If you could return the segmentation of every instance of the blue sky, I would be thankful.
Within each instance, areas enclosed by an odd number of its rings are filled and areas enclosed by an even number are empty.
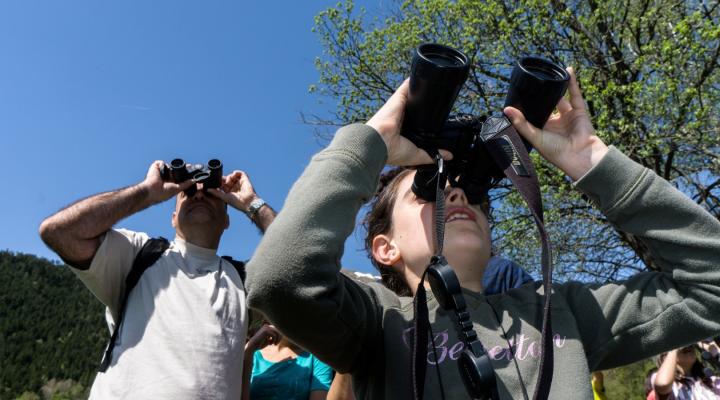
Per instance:
[[[58,259],[40,240],[36,230],[43,218],[80,198],[142,181],[149,165],[155,159],[169,160],[179,157],[196,163],[219,157],[227,170],[242,169],[249,174],[258,193],[279,210],[290,187],[320,147],[311,127],[300,122],[300,112],[323,115],[334,108],[334,101],[308,93],[308,87],[319,79],[312,60],[323,52],[312,29],[314,14],[335,3],[331,1],[266,2],[215,1],[66,1],[4,0],[0,7],[0,159],[5,166],[5,195],[0,196],[0,249],[36,254],[47,258]],[[247,259],[261,238],[242,214],[231,212],[232,225],[222,240],[220,253]],[[173,238],[171,223],[172,202],[163,203],[120,222],[119,226]],[[368,273],[372,268],[361,249],[360,237],[356,232],[347,243],[343,265]]]

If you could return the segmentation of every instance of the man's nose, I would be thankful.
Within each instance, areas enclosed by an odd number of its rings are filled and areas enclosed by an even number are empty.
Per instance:
[[[192,195],[193,199],[195,199],[200,200],[205,198],[207,196],[206,195],[203,190],[203,183],[197,183],[196,186],[196,190],[193,196]]]

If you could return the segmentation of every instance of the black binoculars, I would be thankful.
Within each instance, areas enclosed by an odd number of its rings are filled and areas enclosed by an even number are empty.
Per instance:
[[[419,147],[432,154],[439,149],[445,149],[453,153],[453,160],[446,163],[448,180],[451,185],[462,188],[471,203],[478,203],[486,196],[489,189],[504,177],[503,172],[488,154],[482,142],[481,133],[487,126],[486,117],[461,114],[448,118],[457,97],[469,74],[470,64],[467,56],[458,50],[439,44],[428,43],[419,46],[415,51],[412,61],[409,95],[401,133]],[[569,75],[565,69],[550,61],[535,57],[525,57],[518,61],[512,72],[509,89],[506,95],[505,106],[512,106],[522,111],[528,121],[537,127],[542,128],[566,90],[569,82]],[[435,201],[437,170],[435,165],[418,168],[413,186],[413,192],[419,197],[428,201]],[[498,118],[491,118],[493,124],[497,124]],[[525,141],[528,152],[532,147]]]
[[[203,183],[203,190],[210,188],[218,188],[222,185],[223,166],[221,161],[217,159],[212,159],[208,161],[207,165],[186,163],[183,159],[178,158],[171,161],[169,165],[166,164],[161,174],[163,180],[171,180],[175,183],[181,183],[191,179],[196,183]],[[186,195],[191,196],[195,194],[197,190],[197,185],[192,185],[185,190]]]

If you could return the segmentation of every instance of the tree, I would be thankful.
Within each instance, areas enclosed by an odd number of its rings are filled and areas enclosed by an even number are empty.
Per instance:
[[[30,399],[33,393],[44,392],[44,397],[77,398],[86,397],[85,388],[90,386],[96,374],[102,352],[109,336],[104,317],[104,307],[83,285],[67,267],[30,255],[0,251],[0,273],[4,277],[0,282],[0,372],[0,399],[8,399],[20,396]]]
[[[439,42],[462,50],[471,58],[472,72],[456,103],[456,111],[484,114],[500,113],[512,65],[523,55],[538,55],[575,68],[599,137],[666,179],[715,216],[720,219],[720,123],[720,72],[720,7],[718,1],[648,0],[573,0],[486,0],[433,0],[392,3],[370,19],[366,10],[356,11],[352,0],[345,0],[315,16],[315,28],[325,52],[315,60],[321,80],[309,90],[337,100],[337,108],[328,119],[312,118],[310,123],[335,126],[368,119],[410,72],[411,49],[424,42]],[[542,187],[548,225],[555,251],[555,266],[559,279],[618,280],[644,269],[657,269],[657,265],[639,238],[613,229],[603,216],[574,190],[570,181],[534,154]],[[493,191],[495,245],[506,254],[531,269],[539,267],[539,246],[516,246],[537,240],[533,222],[519,196],[506,185]]]

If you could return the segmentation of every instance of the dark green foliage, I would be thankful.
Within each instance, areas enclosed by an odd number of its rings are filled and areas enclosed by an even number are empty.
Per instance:
[[[72,380],[87,388],[91,386],[109,332],[104,322],[104,308],[71,272],[67,267],[30,255],[7,252],[0,252],[0,399],[16,398],[27,391],[38,393],[43,385],[51,379]]]
[[[646,398],[644,387],[647,374],[650,370],[657,366],[652,358],[639,362],[605,372],[605,383],[607,398],[612,399],[645,400]]]

